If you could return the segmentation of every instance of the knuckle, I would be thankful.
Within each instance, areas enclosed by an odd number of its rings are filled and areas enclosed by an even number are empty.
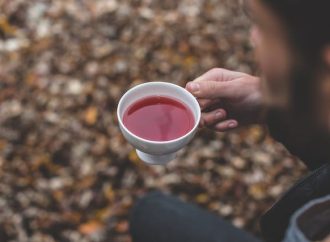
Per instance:
[[[214,94],[216,91],[217,87],[217,83],[215,82],[208,82],[207,88],[206,88],[208,93],[210,94]]]
[[[210,72],[211,73],[217,73],[223,69],[221,68],[215,67],[211,69]]]
[[[221,69],[217,67],[213,67],[212,69],[207,72],[211,75],[214,75],[219,72],[219,69]]]
[[[225,69],[223,68],[217,67],[212,69],[214,69],[214,72],[218,72],[217,73],[225,71]]]

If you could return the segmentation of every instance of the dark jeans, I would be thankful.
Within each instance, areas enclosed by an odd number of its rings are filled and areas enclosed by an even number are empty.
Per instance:
[[[154,192],[149,194],[137,202],[136,206],[132,210],[130,225],[130,231],[134,242],[261,242],[245,231],[235,228],[234,226],[220,218],[191,204],[185,203],[174,197],[163,194],[159,192]]]

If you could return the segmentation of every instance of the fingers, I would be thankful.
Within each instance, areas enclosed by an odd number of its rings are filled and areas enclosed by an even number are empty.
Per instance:
[[[200,123],[200,127],[208,127],[216,131],[220,132],[224,132],[238,127],[238,121],[233,119],[227,119],[226,121],[227,115],[226,110],[222,109],[217,109],[213,111],[206,113],[202,113],[201,121]]]
[[[224,132],[230,130],[231,130],[238,127],[238,122],[235,120],[226,120],[224,121],[223,121],[214,125],[213,129],[219,132]]]
[[[205,81],[210,81],[223,82],[230,81],[236,78],[242,77],[248,74],[232,71],[226,69],[218,68],[214,68],[195,79],[194,82]]]
[[[208,99],[198,98],[197,100],[201,108],[201,110],[204,110],[209,108],[210,107],[214,106],[214,105],[219,103],[219,100],[212,99]]]
[[[240,90],[237,90],[237,86],[235,82],[224,82],[208,81],[204,82],[198,81],[197,82],[193,81],[195,82],[190,82],[186,85],[186,89],[194,95],[195,97],[205,99],[226,98],[230,98],[235,97],[237,93]]]
[[[227,115],[225,110],[221,109],[218,109],[211,112],[206,113],[202,113],[200,125],[202,127],[208,126],[212,126],[218,122],[225,120],[226,116]]]
[[[186,88],[188,91],[192,93],[195,97],[200,98],[208,99],[221,98],[228,98],[235,97],[240,88],[241,84],[239,79],[250,76],[244,73],[232,71],[220,68],[214,68],[194,80],[194,81],[187,83]],[[238,81],[232,81],[236,79]]]

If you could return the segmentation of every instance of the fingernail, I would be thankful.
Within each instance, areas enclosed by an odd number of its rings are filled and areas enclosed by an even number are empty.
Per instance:
[[[198,92],[200,88],[200,85],[197,83],[192,82],[188,84],[189,89],[194,93]]]
[[[235,128],[237,125],[237,123],[235,122],[230,122],[228,125],[229,128]]]
[[[223,113],[220,111],[219,111],[215,113],[215,117],[216,119],[220,119],[223,118]]]

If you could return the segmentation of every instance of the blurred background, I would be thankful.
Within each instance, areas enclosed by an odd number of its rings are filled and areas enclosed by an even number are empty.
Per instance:
[[[249,23],[236,0],[9,0],[0,0],[0,241],[67,242],[130,242],[127,219],[130,209],[138,197],[154,189],[170,193],[197,204],[233,222],[235,226],[243,228],[259,236],[258,219],[283,191],[305,172],[299,162],[289,156],[284,149],[269,138],[264,127],[255,126],[219,135],[202,129],[190,145],[181,151],[177,159],[165,167],[144,165],[137,157],[134,150],[123,138],[118,128],[115,110],[120,97],[128,89],[137,84],[149,81],[165,81],[184,86],[186,82],[214,67],[222,67],[250,73],[256,72],[252,49],[249,43]]]

